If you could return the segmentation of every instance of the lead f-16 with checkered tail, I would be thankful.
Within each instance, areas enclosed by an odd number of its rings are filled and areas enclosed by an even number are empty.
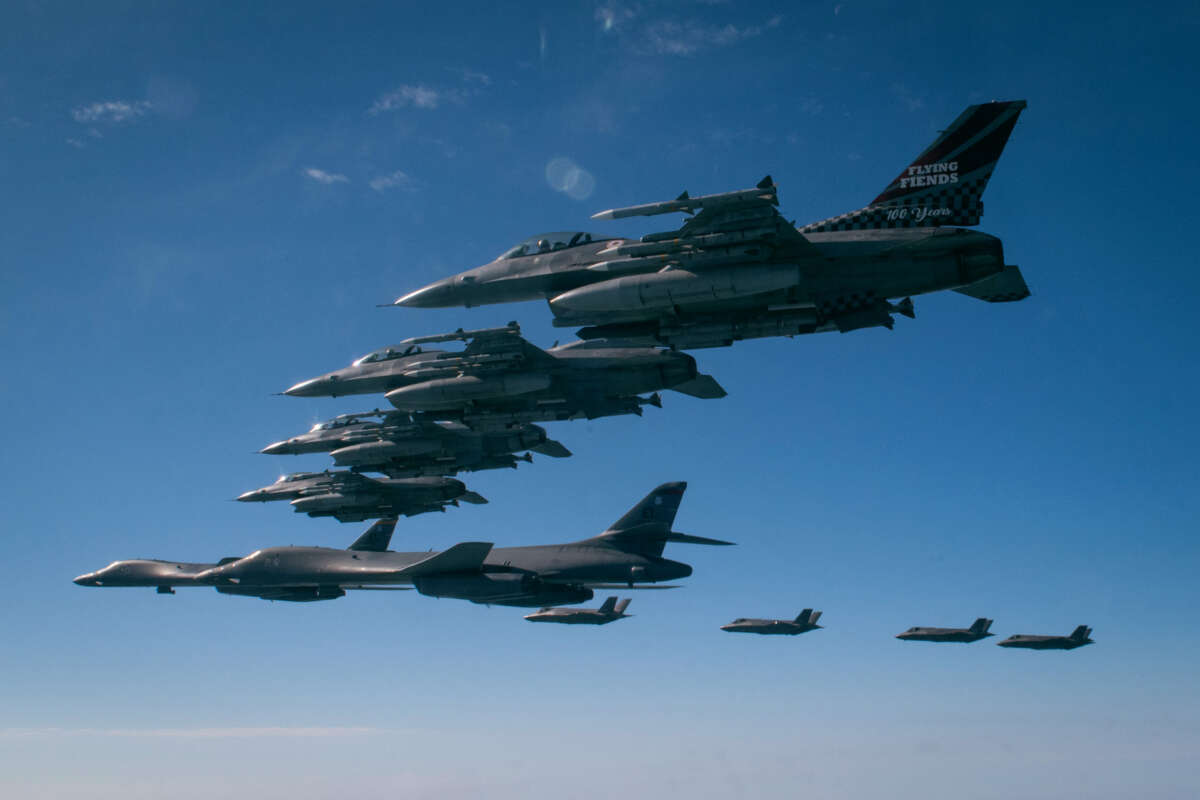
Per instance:
[[[685,349],[724,346],[743,339],[894,326],[893,315],[915,316],[911,296],[949,289],[990,303],[1022,300],[1030,292],[1017,266],[1007,265],[999,238],[963,227],[981,223],[983,192],[1025,104],[1024,100],[971,105],[864,208],[798,227],[778,213],[777,187],[769,176],[750,189],[692,197],[686,191],[673,200],[602,211],[592,218],[606,220],[681,212],[689,217],[679,229],[628,239],[598,236],[584,232],[544,234],[522,242],[488,264],[436,282],[397,299],[395,306],[449,308],[546,298],[560,327],[584,326],[579,336]]]

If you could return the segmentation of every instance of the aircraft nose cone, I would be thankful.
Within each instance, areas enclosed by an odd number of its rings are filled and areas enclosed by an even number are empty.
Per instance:
[[[398,298],[393,305],[416,308],[437,308],[458,305],[454,283],[454,278],[447,278],[435,282]]]
[[[253,490],[244,493],[235,498],[237,501],[248,502],[257,501],[263,499],[262,496],[261,490]]]
[[[84,586],[94,585],[95,580],[94,573],[86,573],[73,579],[73,583],[77,585]]]
[[[278,454],[283,454],[287,452],[290,440],[285,440],[283,441],[275,442],[260,450],[260,453],[273,455]]]
[[[285,395],[297,397],[312,397],[319,396],[325,393],[325,390],[329,382],[328,378],[323,377],[308,380],[298,383],[283,392]]]

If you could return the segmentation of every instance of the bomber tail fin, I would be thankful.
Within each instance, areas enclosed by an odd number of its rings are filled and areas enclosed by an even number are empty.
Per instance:
[[[356,551],[367,551],[382,552],[387,550],[397,522],[396,518],[378,520],[346,549]]]
[[[1021,112],[1028,104],[1023,100],[1000,102],[993,102],[970,106],[866,207],[803,227],[801,233],[870,229],[954,225],[970,226],[979,224],[983,212],[982,195]]]
[[[985,618],[978,618],[969,628],[969,633],[979,633],[977,634],[987,633],[993,620]]]
[[[618,599],[616,596],[609,596],[603,603],[598,610],[600,613],[613,613]]]

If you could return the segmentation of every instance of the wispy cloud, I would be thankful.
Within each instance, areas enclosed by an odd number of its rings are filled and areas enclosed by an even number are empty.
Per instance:
[[[80,728],[43,727],[39,728],[0,728],[0,739],[75,737],[169,738],[194,739],[281,738],[318,738],[360,736],[387,732],[387,729],[371,727],[241,727],[195,728]]]
[[[628,6],[611,2],[596,8],[594,18],[600,25],[602,31],[608,33],[619,30],[637,16],[639,9],[634,6]]]
[[[309,178],[320,183],[328,185],[338,183],[349,183],[349,179],[346,175],[338,173],[332,173],[313,167],[307,167],[302,170],[303,174]]]
[[[377,114],[409,107],[424,109],[435,109],[446,99],[445,92],[423,85],[403,85],[380,96],[369,109],[368,113]]]
[[[377,176],[369,181],[370,188],[378,192],[382,192],[391,189],[401,188],[408,189],[414,188],[414,183],[412,178],[406,173],[400,170],[396,170],[390,174]]]
[[[132,102],[120,100],[98,102],[72,109],[72,116],[79,123],[120,123],[143,116],[153,107],[149,101],[136,101]]]
[[[692,20],[679,21],[673,20],[659,20],[647,26],[645,30],[646,41],[650,49],[660,54],[684,56],[689,56],[703,51],[730,46],[757,37],[781,24],[783,17],[776,15],[762,24],[739,27],[731,23],[724,25],[710,25]]]

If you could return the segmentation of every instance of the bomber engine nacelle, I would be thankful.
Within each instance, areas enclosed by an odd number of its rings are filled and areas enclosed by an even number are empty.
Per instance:
[[[474,401],[495,399],[532,393],[548,388],[552,382],[550,376],[544,373],[518,373],[484,377],[473,375],[434,379],[392,390],[385,397],[398,409],[411,411],[455,409]]]
[[[262,599],[292,602],[311,602],[336,599],[345,595],[345,591],[338,586],[286,587],[277,589],[265,587],[217,586],[216,589],[219,593],[232,595],[257,597]]]
[[[687,269],[667,269],[656,273],[627,276],[576,288],[550,299],[550,306],[556,316],[566,318],[585,318],[597,315],[617,315],[634,311],[669,310],[677,306],[724,301],[791,288],[800,284],[800,272],[796,265],[778,264],[774,265],[747,265],[694,272]]]
[[[531,607],[579,603],[591,600],[595,593],[589,588],[577,585],[547,583],[533,575],[511,574],[479,574],[433,575],[414,578],[413,584],[419,592],[429,596],[462,599],[476,603],[526,607]]]

